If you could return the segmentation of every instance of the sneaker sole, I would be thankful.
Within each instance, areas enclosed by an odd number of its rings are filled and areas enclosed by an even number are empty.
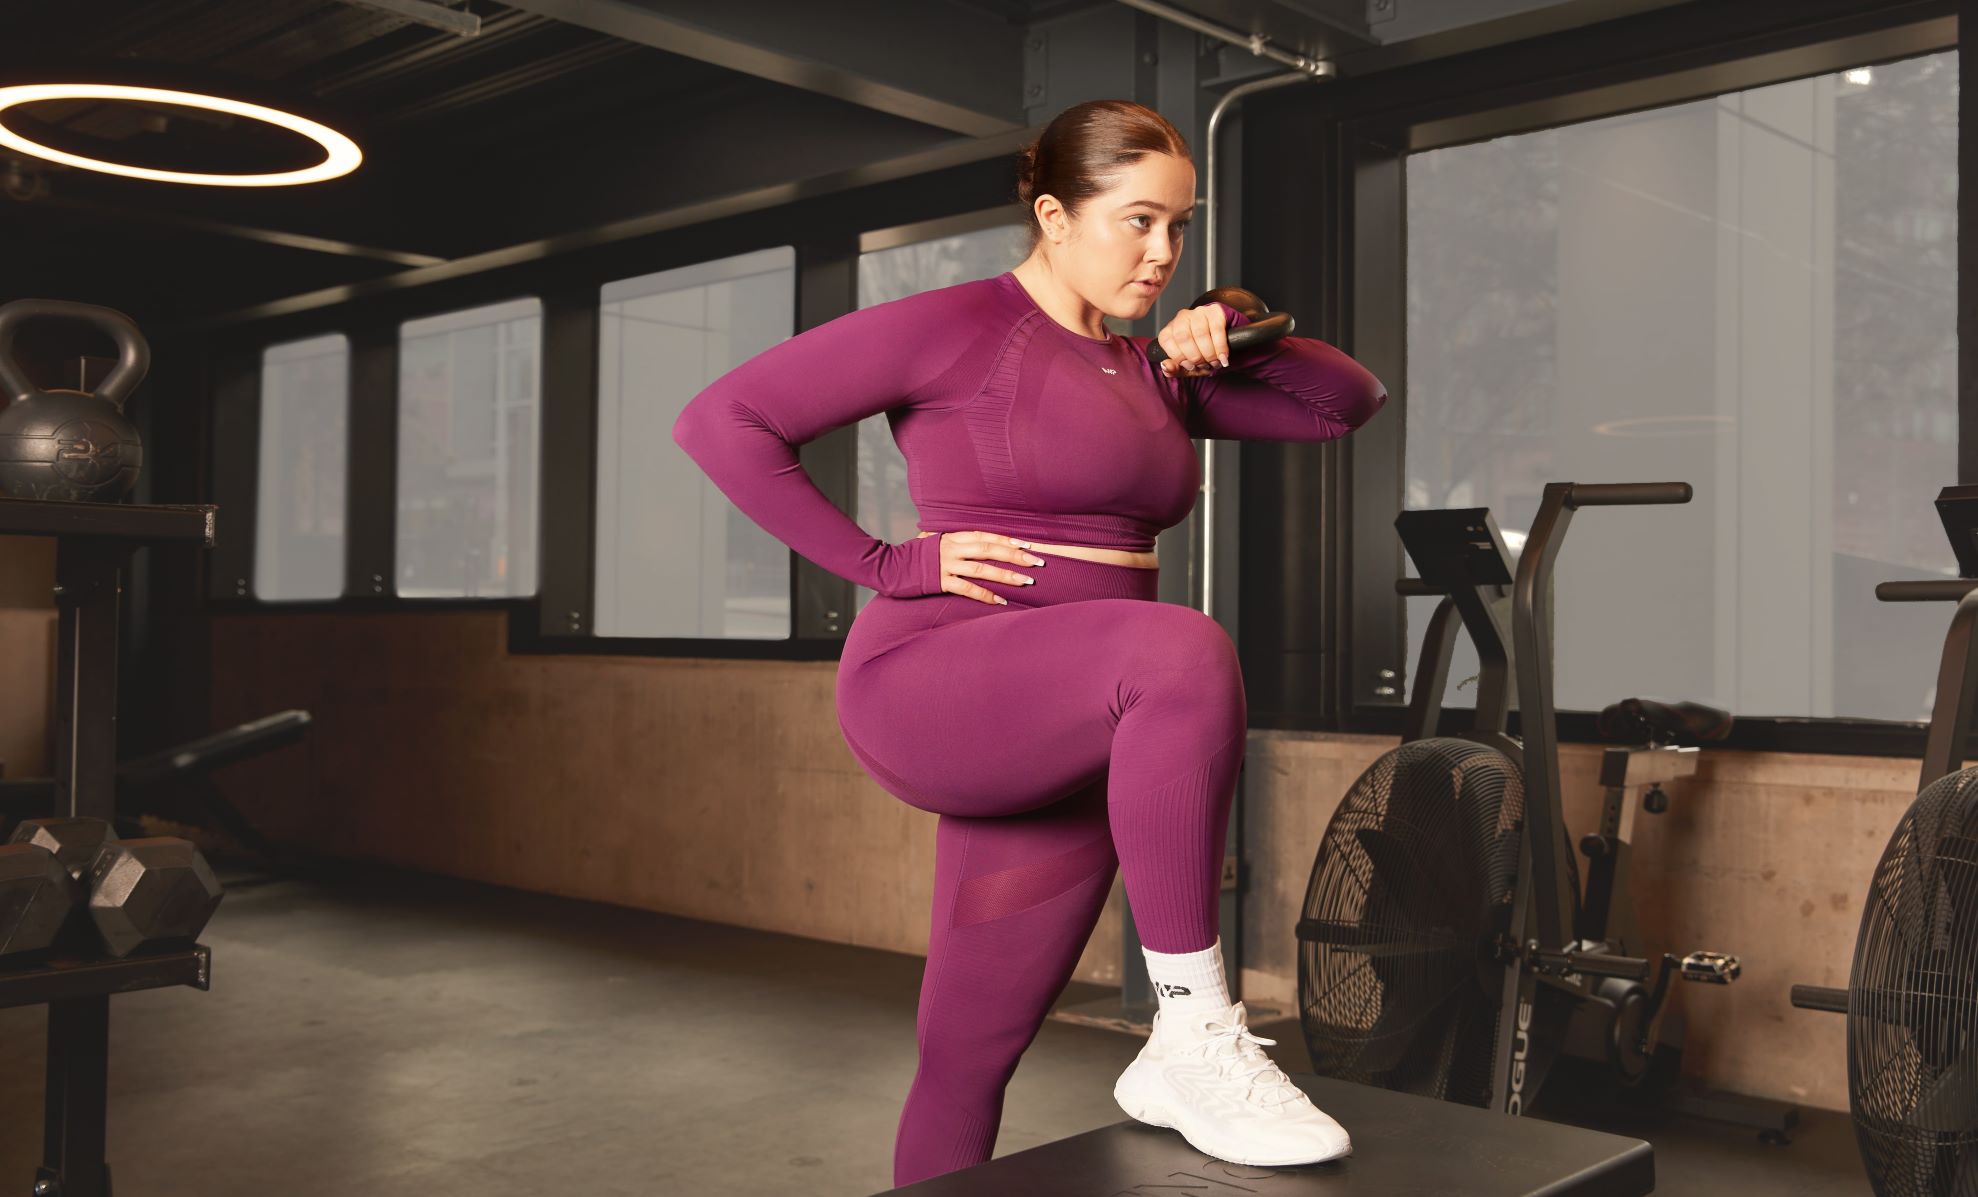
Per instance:
[[[1116,1085],[1114,1095],[1116,1102],[1125,1113],[1146,1125],[1163,1129],[1175,1129],[1189,1145],[1209,1156],[1226,1162],[1259,1167],[1289,1167],[1327,1162],[1351,1155],[1350,1143],[1345,1151],[1314,1157],[1299,1154],[1283,1157],[1261,1157],[1223,1150],[1188,1129],[1176,1125],[1172,1115],[1166,1108],[1127,1091],[1123,1085]]]

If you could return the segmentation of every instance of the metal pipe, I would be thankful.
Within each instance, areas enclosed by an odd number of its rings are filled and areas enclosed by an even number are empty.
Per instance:
[[[1278,48],[1262,34],[1243,34],[1231,28],[1208,21],[1188,12],[1154,0],[1119,0],[1128,6],[1154,15],[1197,32],[1247,49],[1254,55],[1271,59],[1308,76],[1330,76],[1335,72],[1331,63]]]
[[[1961,769],[1978,699],[1978,590],[1971,590],[1959,601],[1941,651],[1938,680],[1918,784],[1919,792],[1937,780]]]
[[[1570,901],[1565,864],[1561,859],[1561,787],[1553,693],[1552,616],[1550,593],[1557,555],[1576,508],[1570,503],[1571,483],[1546,483],[1540,505],[1518,560],[1513,593],[1513,647],[1523,754],[1522,777],[1525,801],[1525,844],[1535,905],[1531,931],[1543,948],[1556,948],[1571,940]],[[1513,935],[1525,933],[1514,923]]]
[[[1315,76],[1301,72],[1289,72],[1250,81],[1233,88],[1222,97],[1211,112],[1206,131],[1207,183],[1204,204],[1207,209],[1204,276],[1205,291],[1217,287],[1217,232],[1220,207],[1217,195],[1217,144],[1222,120],[1234,103],[1249,94],[1307,80]],[[1202,501],[1203,551],[1201,611],[1214,617],[1214,596],[1216,532],[1216,451],[1213,442],[1205,441],[1203,450]],[[1330,64],[1323,64],[1327,75],[1331,73]],[[1142,0],[1122,0],[1137,5]]]
[[[1225,92],[1212,111],[1206,129],[1206,190],[1204,290],[1217,287],[1217,139],[1224,116],[1237,101],[1255,92],[1304,81],[1333,77],[1336,73],[1333,63],[1280,49],[1261,33],[1246,35],[1155,0],[1119,0],[1125,5],[1151,14],[1197,32],[1248,49],[1252,54],[1293,67],[1292,71],[1245,82]],[[1216,526],[1215,447],[1206,442],[1203,449],[1202,502],[1202,588],[1200,610],[1213,617],[1214,601]]]

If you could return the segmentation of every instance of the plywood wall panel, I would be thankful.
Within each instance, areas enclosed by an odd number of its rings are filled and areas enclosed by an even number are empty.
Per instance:
[[[54,678],[58,615],[54,608],[0,608],[0,764],[7,778],[47,777],[53,772],[47,743]]]
[[[54,675],[57,614],[52,599],[56,541],[50,537],[0,536],[0,769],[9,779],[48,776],[52,771],[48,742]]]
[[[215,727],[289,707],[310,709],[317,723],[306,743],[226,771],[221,784],[269,834],[331,854],[888,950],[925,953],[931,904],[935,816],[900,803],[871,782],[846,750],[835,720],[835,663],[507,655],[503,615],[449,612],[429,615],[255,614],[215,620]],[[1117,984],[1121,898],[1118,887],[1075,975],[1084,980]]]
[[[1691,1026],[1683,1070],[1718,1087],[1825,1108],[1847,1107],[1843,1019],[1790,1007],[1792,984],[1844,985],[1867,880],[1894,825],[1912,798],[1919,762],[1904,759],[1710,751],[1702,755],[1697,776],[1666,786],[1672,805],[1664,816],[1639,815],[1635,824],[1634,882],[1644,934],[1657,950],[1721,949],[1741,956],[1744,976],[1730,988],[1678,984],[1673,991]],[[1249,743],[1247,844],[1253,876],[1244,988],[1258,998],[1294,1006],[1297,980],[1295,924],[1325,824],[1359,773],[1396,742],[1393,738],[1252,731]],[[1599,746],[1568,744],[1562,749],[1562,799],[1573,840],[1596,825],[1603,795],[1598,783]]]
[[[502,613],[264,614],[220,616],[213,627],[215,727],[293,706],[310,709],[318,722],[307,742],[227,770],[221,783],[271,834],[336,855],[893,951],[923,954],[927,940],[936,817],[895,800],[868,779],[845,748],[834,715],[835,663],[508,655]],[[1726,1088],[1836,1108],[1846,1105],[1842,1019],[1789,1007],[1789,985],[1844,980],[1867,875],[1913,790],[1915,760],[1708,751],[1697,776],[1670,787],[1671,812],[1637,820],[1637,875],[1644,928],[1658,947],[1733,950],[1746,960],[1745,978],[1731,989],[1679,988],[1693,1031],[1685,1069]],[[1321,833],[1344,792],[1392,737],[1251,732],[1244,778],[1249,862],[1243,986],[1253,1000],[1292,1007],[1296,988],[1295,924]],[[1576,837],[1596,821],[1599,748],[1569,744],[1561,761],[1568,825]],[[1098,983],[1118,983],[1122,894],[1118,884],[1074,975]]]

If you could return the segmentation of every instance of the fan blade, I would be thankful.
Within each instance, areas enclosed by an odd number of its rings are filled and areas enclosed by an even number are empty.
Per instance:
[[[1421,957],[1451,951],[1461,946],[1461,941],[1452,928],[1410,928],[1405,934],[1396,929],[1340,920],[1304,919],[1297,924],[1296,938],[1338,950],[1376,957]]]
[[[1374,867],[1373,885],[1369,887],[1368,909],[1375,909],[1376,902],[1389,903],[1408,912],[1464,910],[1471,902],[1450,890],[1449,885],[1454,869],[1425,869],[1416,867],[1405,844],[1400,838],[1384,829],[1363,827],[1355,832],[1356,841]]]
[[[1906,1123],[1912,1128],[1935,1133],[1971,1135],[1978,1127],[1978,1057],[1969,1048],[1950,1065],[1920,1087]]]
[[[1444,1015],[1443,1011],[1458,994],[1449,991],[1412,1011],[1403,1012],[1391,1003],[1384,1004],[1373,1028],[1347,1036],[1347,1041],[1358,1040],[1354,1064],[1364,1073],[1377,1075],[1392,1072],[1411,1054],[1428,1049],[1431,1055],[1440,1056],[1443,1052],[1428,1042],[1432,1036],[1438,1043],[1453,1030],[1460,1020],[1452,1013]]]

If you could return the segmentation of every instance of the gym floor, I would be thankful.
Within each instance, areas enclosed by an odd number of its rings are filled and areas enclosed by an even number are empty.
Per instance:
[[[914,1066],[913,1025],[920,959],[441,879],[380,872],[328,882],[272,881],[223,874],[229,893],[203,939],[215,952],[212,993],[178,989],[125,994],[112,1001],[109,1155],[119,1196],[443,1197],[574,1192],[596,1195],[870,1194],[888,1188],[893,1127]],[[1868,1194],[1845,1114],[1809,1111],[1793,1146],[1765,1148],[1748,1132],[1678,1119],[1600,1124],[1656,1144],[1659,1193],[1820,1196]],[[1045,1024],[1010,1086],[998,1156],[1122,1120],[1110,1089],[1140,1040],[1054,1021]],[[0,1010],[0,1189],[26,1189],[39,1153],[43,1007]],[[1308,1066],[1295,1024],[1280,1024],[1275,1057],[1289,1070]],[[1063,1002],[1102,997],[1101,988],[1074,983]]]

